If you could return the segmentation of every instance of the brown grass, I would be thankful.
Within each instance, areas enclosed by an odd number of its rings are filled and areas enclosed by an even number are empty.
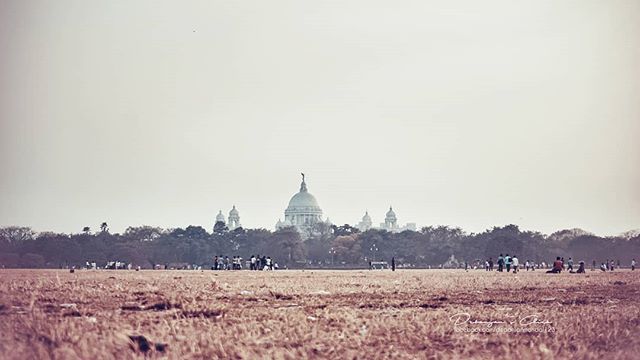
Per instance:
[[[341,358],[501,358],[522,359],[555,358],[632,359],[640,352],[640,272],[618,271],[611,273],[589,272],[585,275],[548,275],[541,272],[514,274],[451,270],[351,271],[202,272],[182,271],[77,271],[73,274],[51,270],[0,270],[0,359],[82,359],[163,357],[174,359],[205,358],[258,359]],[[474,320],[489,321],[518,319],[533,314],[553,324],[539,325],[494,325],[495,328],[552,328],[556,331],[514,333],[482,332],[478,333],[456,332],[450,317],[461,312],[469,313]],[[467,328],[486,329],[486,325],[470,324]]]

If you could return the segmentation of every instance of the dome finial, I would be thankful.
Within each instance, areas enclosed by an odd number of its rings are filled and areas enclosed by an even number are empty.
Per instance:
[[[307,192],[307,187],[305,181],[305,174],[303,173],[301,173],[302,177],[302,181],[300,189],[300,192]]]

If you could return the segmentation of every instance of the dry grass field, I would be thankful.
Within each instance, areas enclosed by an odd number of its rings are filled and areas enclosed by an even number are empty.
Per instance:
[[[106,271],[0,270],[0,359],[93,359],[168,358],[173,359],[208,358],[240,359],[361,358],[499,358],[524,359],[555,358],[632,359],[640,354],[640,271],[589,272],[585,275],[568,274],[548,275],[541,271],[510,274],[476,270],[324,271],[228,272],[198,271]]]

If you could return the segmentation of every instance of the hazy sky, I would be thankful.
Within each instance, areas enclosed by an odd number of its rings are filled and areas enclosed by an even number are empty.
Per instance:
[[[401,222],[416,222],[418,226],[448,224],[473,232],[511,223],[546,233],[576,226],[605,236],[640,227],[640,1],[591,0],[335,1],[67,1],[0,0],[0,225],[26,225],[38,230],[73,232],[107,221],[114,232],[132,225],[176,226],[200,225],[210,229],[219,208],[226,214],[235,203],[244,226],[272,228],[299,187],[301,171],[306,172],[309,189],[332,222],[357,224],[367,208],[377,225],[392,204]]]

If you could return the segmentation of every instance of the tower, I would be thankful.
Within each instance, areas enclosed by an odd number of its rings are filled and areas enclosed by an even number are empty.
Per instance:
[[[241,227],[239,213],[234,204],[232,209],[230,210],[228,220],[228,226],[229,230],[232,230]]]
[[[396,215],[391,206],[389,210],[386,214],[384,226],[385,229],[390,230],[395,229],[398,227],[397,223],[397,219]]]

